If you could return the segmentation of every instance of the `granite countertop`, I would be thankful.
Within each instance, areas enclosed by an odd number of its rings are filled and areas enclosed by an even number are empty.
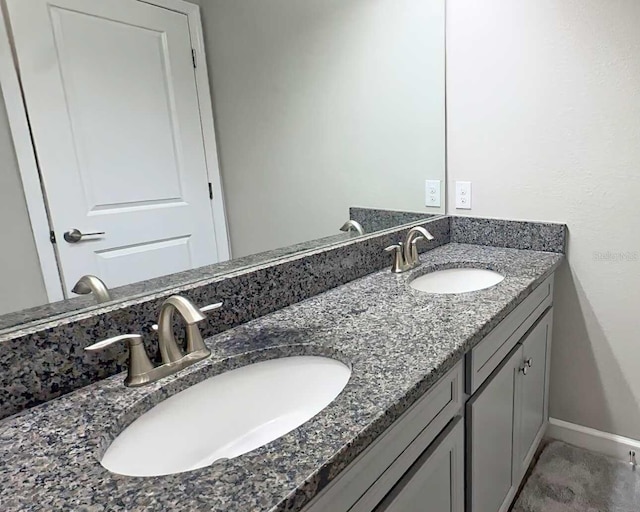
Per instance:
[[[213,357],[159,382],[139,389],[125,389],[120,374],[0,422],[0,509],[4,512],[15,510],[117,510],[298,511],[456,363],[563,261],[561,254],[450,243],[420,256],[424,264],[410,273],[395,275],[386,269],[207,339]],[[97,462],[111,440],[141,414],[166,397],[208,377],[248,363],[281,356],[304,354],[327,355],[351,365],[353,373],[347,387],[326,409],[294,431],[250,453],[194,471],[161,477],[137,478],[111,474]],[[431,295],[415,291],[408,286],[409,279],[434,269],[461,266],[485,267],[501,272],[506,278],[493,288],[459,295]],[[175,432],[177,443],[183,433]]]

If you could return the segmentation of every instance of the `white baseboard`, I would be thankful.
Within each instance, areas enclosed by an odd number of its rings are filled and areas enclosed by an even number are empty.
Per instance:
[[[640,441],[567,422],[558,419],[550,418],[546,436],[548,438],[557,439],[572,445],[609,456],[625,462],[630,462],[629,451],[635,451],[636,455],[636,460],[640,463]]]

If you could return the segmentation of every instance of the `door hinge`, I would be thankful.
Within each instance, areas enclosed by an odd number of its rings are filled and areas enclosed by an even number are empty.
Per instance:
[[[212,184],[213,183],[209,182],[208,185],[209,196],[212,201],[214,197],[213,193],[213,189]]]
[[[195,68],[197,68],[197,62],[196,51],[193,47],[191,51],[192,56],[193,66]]]
[[[50,231],[50,241],[52,244],[56,244],[56,240],[55,233],[54,231]]]

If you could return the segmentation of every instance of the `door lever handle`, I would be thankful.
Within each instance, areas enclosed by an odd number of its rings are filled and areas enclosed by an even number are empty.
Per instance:
[[[103,232],[83,233],[79,230],[74,228],[64,233],[64,239],[69,243],[77,243],[81,241],[86,237],[89,237],[105,235],[107,233]]]

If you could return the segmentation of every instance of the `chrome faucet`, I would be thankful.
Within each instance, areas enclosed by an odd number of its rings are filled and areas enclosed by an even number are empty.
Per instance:
[[[174,295],[165,300],[160,309],[158,325],[153,326],[158,332],[158,342],[162,360],[162,364],[156,367],[150,360],[142,342],[142,336],[135,334],[117,336],[97,343],[85,348],[88,352],[98,351],[123,341],[127,341],[130,353],[128,374],[124,384],[129,387],[136,387],[157,381],[162,378],[173,374],[191,365],[208,357],[211,353],[205,344],[197,324],[206,318],[203,313],[221,307],[223,303],[218,303],[199,309],[190,300],[178,295]],[[176,311],[186,323],[186,352],[184,353],[176,341],[173,329],[173,320]]]
[[[83,295],[93,293],[98,303],[106,302],[111,300],[109,290],[103,281],[94,275],[84,275],[77,282],[72,289],[72,292],[76,294]]]
[[[405,242],[400,242],[386,248],[385,251],[393,253],[394,257],[391,272],[396,273],[401,273],[418,267],[420,264],[417,247],[417,243],[422,240],[433,240],[434,238],[428,230],[420,226],[415,226],[408,231]]]
[[[360,236],[364,235],[365,233],[364,229],[360,223],[354,220],[348,220],[348,221],[344,223],[340,230],[345,232],[349,232],[352,228],[356,230]]]

